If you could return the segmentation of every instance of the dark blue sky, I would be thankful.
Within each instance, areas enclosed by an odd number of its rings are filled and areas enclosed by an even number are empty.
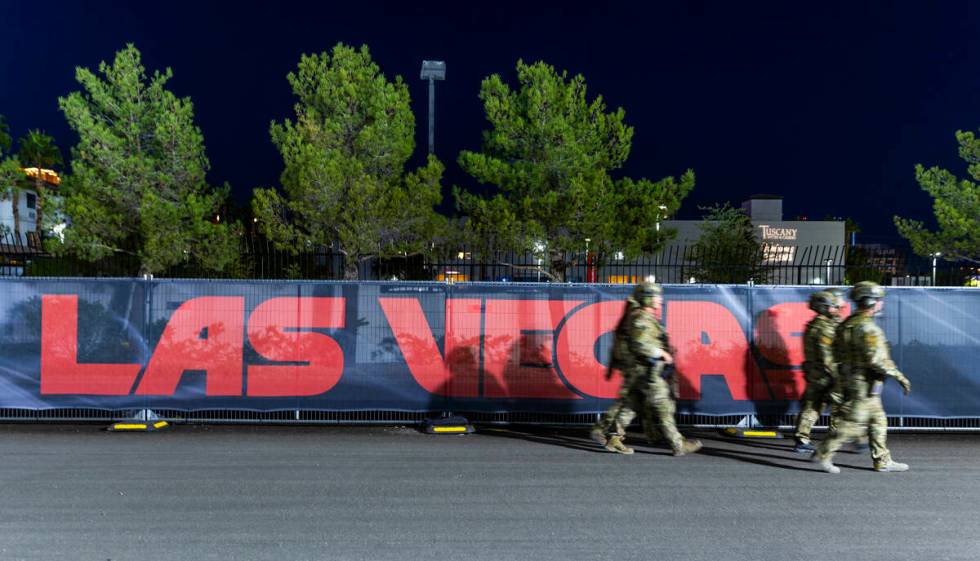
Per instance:
[[[963,175],[966,168],[957,157],[954,130],[980,127],[980,5],[964,1],[887,3],[713,2],[554,4],[533,2],[509,3],[308,3],[218,4],[200,3],[4,3],[0,25],[0,114],[6,115],[16,136],[37,127],[55,136],[66,153],[75,140],[57,107],[57,97],[75,89],[74,66],[96,67],[128,42],[137,44],[149,69],[171,66],[175,75],[170,87],[180,96],[192,96],[212,165],[211,182],[230,182],[237,199],[245,204],[253,187],[276,185],[282,163],[268,136],[269,121],[291,116],[293,101],[285,77],[303,53],[327,50],[337,43],[367,44],[386,76],[402,75],[410,86],[417,122],[417,161],[426,149],[426,84],[417,78],[422,58],[446,59],[449,76],[437,86],[437,155],[448,164],[446,194],[451,184],[478,188],[454,163],[460,149],[478,149],[485,123],[478,95],[481,78],[496,72],[513,82],[515,60],[543,61],[586,77],[591,94],[602,94],[610,107],[622,106],[636,134],[625,174],[655,179],[694,168],[699,184],[682,208],[680,218],[697,218],[699,206],[728,200],[736,204],[752,193],[783,194],[786,215],[820,218],[828,214],[856,217],[868,239],[896,236],[890,217],[897,214],[929,219],[932,204],[913,179],[914,163],[941,164]]]

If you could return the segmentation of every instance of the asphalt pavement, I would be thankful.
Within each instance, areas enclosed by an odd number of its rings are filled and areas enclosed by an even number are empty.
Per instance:
[[[0,560],[430,560],[663,560],[980,560],[980,435],[890,434],[889,444],[896,459],[912,466],[908,473],[875,473],[867,455],[839,454],[840,475],[825,474],[791,450],[791,440],[732,441],[714,432],[700,432],[706,448],[696,455],[674,459],[667,449],[639,445],[632,457],[608,453],[591,442],[583,429],[484,428],[471,435],[425,435],[410,427],[177,426],[156,433],[110,434],[97,425],[0,425]]]

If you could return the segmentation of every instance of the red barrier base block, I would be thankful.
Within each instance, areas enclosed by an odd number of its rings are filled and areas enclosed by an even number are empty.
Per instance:
[[[452,415],[435,419],[427,419],[423,424],[423,431],[428,434],[468,434],[474,432],[473,426],[469,424],[465,417]]]

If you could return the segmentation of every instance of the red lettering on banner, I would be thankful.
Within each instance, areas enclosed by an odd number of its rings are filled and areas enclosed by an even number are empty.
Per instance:
[[[757,348],[762,356],[771,362],[778,365],[801,365],[804,359],[803,352],[802,335],[806,325],[814,315],[806,303],[789,302],[775,305],[760,313],[755,326],[755,340]]]
[[[777,365],[786,366],[800,366],[804,360],[802,338],[806,325],[815,314],[806,303],[790,302],[775,305],[761,312],[757,319],[755,329],[755,344],[760,354],[767,360]],[[798,400],[805,385],[801,370],[796,368],[787,370],[773,369],[764,370],[768,388],[764,387],[765,383],[753,385],[753,394],[756,399]]]
[[[114,364],[96,363],[82,364],[77,362],[78,326],[78,295],[42,295],[42,322],[40,367],[41,371],[40,392],[46,394],[125,395],[129,393],[140,369],[141,364]]]
[[[484,396],[495,398],[529,398],[582,399],[579,395],[573,392],[562,383],[552,363],[554,332],[558,325],[570,310],[581,304],[581,301],[545,300],[488,300],[486,304],[484,335]]]
[[[604,301],[581,307],[582,301],[548,300],[485,299],[475,298],[445,299],[445,335],[442,353],[417,297],[384,297],[378,299],[412,376],[422,388],[433,394],[457,397],[579,399],[583,396],[615,398],[622,377],[604,380],[605,367],[597,358],[596,341],[613,330],[623,311],[623,301]],[[769,365],[762,377],[740,323],[729,309],[717,302],[679,301],[667,303],[667,326],[681,379],[681,399],[701,399],[702,375],[722,375],[734,399],[798,399],[804,385],[799,367],[803,360],[801,335],[813,313],[805,303],[780,303],[759,314],[753,335],[756,346]],[[335,338],[312,330],[345,328],[345,298],[273,298],[258,305],[248,319],[247,335],[255,351],[267,360],[285,363],[248,365],[247,397],[314,396],[330,391],[342,378],[345,360],[343,349]],[[203,297],[185,301],[171,317],[136,389],[138,395],[173,395],[185,371],[206,371],[207,396],[242,396],[245,309],[243,297]],[[78,362],[78,295],[42,295],[41,358],[41,394],[128,395],[139,374],[140,364],[82,364]]]
[[[244,329],[244,297],[201,297],[184,302],[173,314],[165,328],[144,375],[136,391],[140,395],[170,395],[174,393],[184,371],[189,370],[202,370],[207,372],[206,391],[207,396],[241,396],[242,384]],[[201,336],[206,328],[206,337]]]
[[[257,353],[272,361],[306,362],[306,365],[252,365],[248,367],[247,395],[254,397],[289,396],[313,396],[329,391],[341,378],[344,365],[343,351],[335,339],[323,333],[288,331],[303,328],[344,328],[345,298],[312,297],[308,298],[274,298],[261,303],[250,315],[248,323],[248,335],[250,343]]]
[[[750,399],[747,389],[748,382],[755,369],[748,342],[740,324],[732,313],[724,306],[710,302],[688,301],[667,302],[667,328],[671,344],[675,349],[676,371],[682,376],[686,383],[681,384],[681,399],[701,399],[701,377],[705,375],[719,375],[723,376],[733,399],[740,400]]]
[[[481,299],[446,299],[445,304],[445,357],[440,352],[418,298],[378,298],[413,378],[427,391],[433,394],[457,397],[477,397],[479,393]]]
[[[607,367],[597,360],[595,350],[595,343],[603,334],[614,331],[624,310],[624,301],[604,301],[581,308],[566,320],[558,336],[557,343],[557,355],[559,368],[566,381],[576,389],[588,395],[601,398],[615,398],[622,380],[619,370],[613,370],[613,377],[607,381],[605,375]]]
[[[800,367],[805,360],[802,337],[808,322],[815,316],[815,312],[809,309],[808,303],[790,302],[775,305],[761,313],[756,323],[755,336],[756,345],[762,357],[777,365]],[[799,400],[805,385],[802,369],[797,368],[785,370],[766,369],[765,374],[774,399]],[[849,305],[845,305],[840,312],[845,315],[849,312]],[[766,388],[759,388],[764,393]]]

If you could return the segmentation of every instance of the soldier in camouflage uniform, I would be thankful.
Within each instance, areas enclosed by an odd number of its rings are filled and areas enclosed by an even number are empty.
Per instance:
[[[592,439],[609,450],[626,454],[633,453],[633,450],[622,445],[622,439],[626,428],[620,424],[619,419],[630,406],[629,391],[630,385],[625,378],[632,364],[632,356],[629,350],[629,331],[628,324],[631,313],[644,307],[640,301],[647,297],[663,295],[658,285],[638,285],[632,294],[626,298],[625,310],[616,327],[609,365],[605,374],[605,379],[610,381],[614,369],[619,370],[624,377],[615,402],[600,418],[592,428],[591,433]],[[661,439],[658,431],[647,435],[651,445]]]
[[[662,302],[662,289],[654,283],[645,282],[637,286],[632,297],[628,298],[626,310],[618,325],[614,344],[612,365],[623,372],[623,383],[616,402],[593,427],[592,436],[609,450],[630,455],[634,451],[624,444],[626,429],[635,416],[639,413],[646,437],[652,444],[662,437],[669,442],[676,457],[701,449],[700,441],[684,439],[676,428],[674,417],[676,407],[669,382],[662,375],[666,365],[673,363],[665,331],[657,318]]]
[[[812,428],[827,405],[831,406],[830,430],[834,431],[839,415],[839,406],[843,401],[838,379],[837,365],[833,356],[833,343],[836,329],[840,322],[841,299],[835,292],[820,291],[810,295],[809,308],[818,313],[806,326],[803,337],[804,355],[805,361],[803,365],[806,386],[800,402],[800,411],[794,436],[797,452],[811,452],[815,450],[810,437]]]
[[[850,297],[857,305],[857,310],[838,327],[834,342],[834,357],[838,362],[843,385],[845,402],[842,408],[842,418],[834,432],[820,444],[814,457],[824,471],[837,474],[841,470],[832,463],[833,455],[844,443],[859,436],[867,428],[874,468],[878,472],[908,471],[908,465],[894,461],[886,445],[887,421],[880,397],[886,378],[894,378],[903,388],[907,396],[911,390],[911,383],[897,368],[891,358],[887,341],[883,331],[874,321],[874,317],[883,307],[884,289],[875,283],[862,280],[851,289]]]

